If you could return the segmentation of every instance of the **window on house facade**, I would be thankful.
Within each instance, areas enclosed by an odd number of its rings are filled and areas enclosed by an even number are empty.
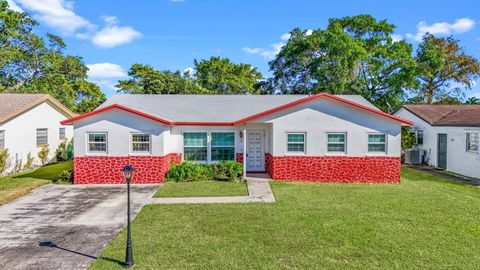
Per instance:
[[[4,130],[0,130],[0,150],[4,150],[5,148],[5,132]]]
[[[150,151],[150,138],[151,138],[150,134],[140,133],[132,133],[131,136],[131,151],[134,153],[149,153]]]
[[[423,145],[424,137],[424,131],[422,130],[415,130],[416,144],[419,145]]]
[[[189,161],[200,161],[207,162],[207,152],[208,148],[207,141],[207,132],[184,132],[184,160]]]
[[[341,152],[345,153],[346,151],[346,133],[328,133],[327,136],[327,151],[330,152]]]
[[[211,135],[211,161],[231,160],[235,160],[235,132],[212,132]]]
[[[466,135],[466,150],[469,151],[478,151],[479,149],[479,133],[467,132]]]
[[[379,133],[375,134],[368,134],[368,152],[386,152],[386,135],[382,133]]]
[[[41,128],[36,130],[36,141],[37,147],[41,147],[47,145],[48,145],[48,129],[45,128]]]
[[[301,152],[304,153],[305,151],[305,133],[287,133],[287,152],[297,153]]]
[[[91,153],[106,153],[107,151],[107,134],[105,133],[89,133],[87,134],[88,152]]]
[[[66,132],[65,128],[61,127],[60,129],[59,127],[59,139],[61,140],[65,140],[66,138]]]

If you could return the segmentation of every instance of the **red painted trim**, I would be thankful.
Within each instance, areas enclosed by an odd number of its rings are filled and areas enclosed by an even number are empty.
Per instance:
[[[350,101],[346,99],[342,98],[326,93],[320,93],[315,95],[304,98],[281,106],[259,113],[234,122],[233,123],[235,126],[246,123],[253,120],[264,117],[271,114],[290,108],[294,107],[307,102],[321,98],[329,98],[346,104],[368,112],[376,114],[405,124],[410,126],[414,123],[402,118],[397,117],[381,111],[373,109],[369,107]]]
[[[64,120],[60,122],[63,126],[64,125],[70,124],[74,122],[94,115],[107,111],[114,109],[118,109],[126,111],[139,116],[159,122],[166,125],[173,125],[173,123],[169,121],[138,111],[118,104],[114,104],[98,109],[97,109],[91,112],[87,113],[71,118]]]

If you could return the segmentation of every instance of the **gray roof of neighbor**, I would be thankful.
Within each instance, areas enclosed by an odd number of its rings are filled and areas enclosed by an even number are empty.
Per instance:
[[[469,126],[476,127],[480,126],[480,105],[404,105],[403,107],[407,110],[414,114],[428,123],[434,126]]]
[[[116,94],[98,107],[100,108],[115,104],[120,105],[170,121],[191,122],[231,122],[245,118],[307,97],[307,95],[150,95],[128,94]],[[378,110],[375,106],[359,95],[337,95],[337,96],[367,107]]]
[[[7,116],[16,112],[38,100],[46,97],[46,94],[0,94],[0,118]]]

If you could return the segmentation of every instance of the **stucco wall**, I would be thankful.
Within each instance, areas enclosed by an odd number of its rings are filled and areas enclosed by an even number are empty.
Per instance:
[[[394,115],[410,120],[414,122],[414,128],[420,129],[424,129],[424,144],[418,147],[427,150],[428,164],[437,167],[437,137],[439,133],[443,133],[447,134],[447,170],[457,173],[472,177],[480,178],[480,153],[476,152],[466,151],[466,132],[476,132],[480,133],[480,128],[470,127],[446,127],[432,126],[408,111],[402,108]]]
[[[15,155],[18,154],[18,157],[22,159],[22,164],[26,163],[27,154],[30,152],[34,158],[34,162],[36,165],[41,164],[37,154],[41,149],[41,147],[37,147],[36,140],[36,132],[37,128],[48,128],[48,142],[50,151],[49,156],[50,159],[55,156],[55,151],[61,142],[59,136],[59,127],[65,127],[66,137],[69,141],[73,135],[73,126],[62,126],[59,122],[68,118],[46,102],[44,102],[1,125],[0,126],[0,130],[5,130],[5,147],[9,149],[11,165],[15,164]],[[6,172],[10,172],[12,168],[11,168]]]

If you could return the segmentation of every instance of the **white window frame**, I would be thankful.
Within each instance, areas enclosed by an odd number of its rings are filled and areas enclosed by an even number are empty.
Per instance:
[[[63,141],[64,140],[66,139],[66,128],[64,127],[60,127],[59,130],[59,140]],[[62,136],[62,129],[63,131],[63,139]]]
[[[326,132],[326,142],[327,144],[326,153],[330,155],[335,155],[335,154],[339,155],[343,155],[347,153],[347,146],[348,136],[347,132]],[[328,139],[328,135],[344,135],[344,142],[329,142]],[[328,149],[328,145],[331,144],[336,144],[338,145],[343,144],[344,146],[344,151],[329,151]]]
[[[417,145],[423,145],[424,143],[425,136],[424,136],[425,134],[424,129],[416,129],[414,130],[415,134],[415,144]],[[418,143],[418,134],[420,130],[422,133],[422,143],[420,143],[422,144]]]
[[[210,143],[210,139],[209,132],[204,130],[188,130],[186,131],[182,131],[182,160],[185,161],[197,163],[207,164],[210,163],[210,153],[209,149]],[[195,148],[202,148],[206,147],[207,149],[207,156],[206,160],[185,160],[185,141],[184,137],[185,133],[206,133],[207,135],[207,142],[206,146],[188,146],[186,147]]]
[[[129,144],[130,154],[133,155],[147,155],[151,154],[152,148],[152,138],[151,134],[144,132],[130,132],[129,140]],[[137,135],[136,134],[144,135],[148,135],[149,141],[148,140],[149,150],[147,151],[134,151],[133,146],[133,135]],[[148,144],[145,142],[137,142],[135,143]]]
[[[285,132],[285,154],[287,155],[291,155],[306,154],[307,148],[307,143],[306,145],[307,139],[307,132]],[[303,143],[295,142],[288,142],[288,135],[290,135],[290,134],[294,135],[298,135],[299,134],[304,135],[304,139]],[[288,145],[291,144],[304,144],[303,151],[289,151],[288,149]]]
[[[471,131],[467,131],[466,134],[466,151],[469,152],[478,153],[480,149],[479,141],[480,137],[480,132]],[[476,135],[477,139],[477,150],[471,149],[469,149],[470,144],[469,142],[470,136],[471,134]]]
[[[237,134],[236,130],[231,130],[233,131],[211,131],[207,133],[207,158],[209,162],[210,163],[214,163],[222,161],[220,160],[213,160],[212,157],[212,149],[215,148],[228,147],[232,147],[234,151],[234,155],[232,161],[236,161],[236,138]],[[213,140],[212,133],[233,133],[234,138],[233,145],[233,146],[226,145],[224,146],[213,146],[212,143]]]
[[[0,150],[4,150],[6,149],[5,144],[6,146],[5,139],[5,130],[0,130],[0,134],[2,144],[1,142],[0,146]]]
[[[85,143],[86,141],[86,153],[89,155],[107,155],[108,153],[108,132],[103,132],[101,131],[95,132],[91,131],[93,132],[86,132]],[[103,134],[106,136],[105,145],[105,151],[90,151],[89,144],[89,135],[91,134]],[[99,143],[98,141],[97,143]]]
[[[208,130],[210,131],[202,130],[183,130],[182,133],[182,160],[185,161],[185,155],[184,134],[187,133],[206,133],[207,135],[207,146],[206,144],[207,152],[207,160],[200,161],[190,160],[187,161],[191,162],[206,164],[212,164],[217,163],[221,160],[212,160],[212,152],[211,154],[212,146],[212,133],[233,133],[234,135],[234,142],[233,146],[234,150],[234,157],[233,161],[237,160],[236,159],[237,149],[236,145],[237,141],[236,136],[239,134],[237,130]],[[215,146],[218,147],[231,147],[229,146]],[[186,147],[190,147],[192,146],[188,146]]]
[[[386,155],[388,152],[388,138],[387,133],[383,132],[370,132],[372,133],[367,133],[367,153],[371,155]],[[369,151],[369,144],[384,144],[385,146],[385,151]],[[385,142],[381,143],[382,142],[369,142],[369,136],[371,135],[384,135],[385,139]]]
[[[37,128],[36,131],[36,145],[37,147],[41,147],[48,146],[49,145],[48,140],[48,128]],[[39,130],[45,130],[46,132],[46,143],[44,144],[39,144],[38,139],[38,134]]]

